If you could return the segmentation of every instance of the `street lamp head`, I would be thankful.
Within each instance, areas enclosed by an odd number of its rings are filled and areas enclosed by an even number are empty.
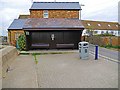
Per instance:
[[[86,6],[84,4],[80,4],[82,6]]]
[[[81,6],[86,6],[84,4],[80,4],[80,6],[81,10],[82,10]],[[81,20],[81,11],[80,13],[80,17],[79,17]]]

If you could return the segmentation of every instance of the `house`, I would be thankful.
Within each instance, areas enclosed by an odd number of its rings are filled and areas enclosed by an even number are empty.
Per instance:
[[[30,15],[22,15],[17,19],[15,19],[9,27],[8,30],[8,36],[10,44],[15,45],[16,45],[16,41],[20,34],[25,33],[26,37],[26,46],[27,50],[34,49],[39,49],[43,48],[48,49],[57,49],[66,48],[77,49],[78,47],[78,42],[82,41],[81,40],[82,31],[84,30],[84,26],[82,24],[80,19],[79,18],[81,10],[81,8],[79,4],[79,2],[34,2],[29,10],[30,10]]]
[[[85,28],[82,35],[84,36],[85,35],[89,35],[88,30],[93,30],[94,32],[93,33],[94,35],[105,34],[106,33],[111,34],[116,36],[120,36],[120,31],[118,27],[119,27],[119,23],[117,22],[112,22],[98,21],[86,20],[82,20],[82,23]]]
[[[81,7],[79,4],[79,2],[33,2],[33,3],[30,9],[29,8],[30,14],[31,15],[19,15],[18,19],[14,19],[14,20],[11,24],[8,29],[8,35],[9,43],[12,45],[16,46],[16,42],[19,36],[24,33],[26,36],[26,46],[27,50],[34,49],[59,49],[64,48],[77,49],[78,47],[78,42],[82,41],[81,40],[81,36],[88,35],[90,35],[86,32],[89,30],[94,30],[94,34],[97,34],[110,33],[117,36],[120,36],[120,33],[118,27],[119,27],[118,22],[112,22],[98,21],[84,20],[80,20]]]
[[[0,36],[0,45],[7,45],[8,44],[7,41],[7,36]]]
[[[23,27],[26,20],[27,19],[14,19],[14,20],[10,26],[9,25],[8,32],[8,40],[9,44],[14,45],[12,46],[16,46],[16,41],[21,34],[25,34],[24,33]]]

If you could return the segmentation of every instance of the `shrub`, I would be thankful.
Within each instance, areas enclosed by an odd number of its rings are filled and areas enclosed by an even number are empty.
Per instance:
[[[109,44],[110,45],[103,46],[106,48],[111,48],[120,49],[120,46],[113,46]]]
[[[19,50],[26,50],[26,39],[24,34],[23,34],[19,36],[18,41]]]

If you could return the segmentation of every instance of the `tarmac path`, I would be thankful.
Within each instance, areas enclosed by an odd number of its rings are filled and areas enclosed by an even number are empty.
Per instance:
[[[100,47],[99,47],[98,51],[99,49],[99,53],[100,55],[108,57],[112,59],[119,60],[120,62],[120,52],[118,51],[108,49]],[[90,51],[95,52],[95,45],[90,44],[89,49]]]

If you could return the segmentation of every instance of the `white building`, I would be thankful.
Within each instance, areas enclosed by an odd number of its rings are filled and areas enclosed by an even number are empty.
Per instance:
[[[120,32],[119,27],[118,29],[119,23],[117,22],[112,22],[98,21],[84,20],[82,20],[82,22],[85,28],[82,34],[82,36],[86,36],[85,35],[89,36],[90,33],[89,32],[90,30],[93,31],[93,35],[104,34],[106,33],[111,34],[116,36],[120,36]]]

